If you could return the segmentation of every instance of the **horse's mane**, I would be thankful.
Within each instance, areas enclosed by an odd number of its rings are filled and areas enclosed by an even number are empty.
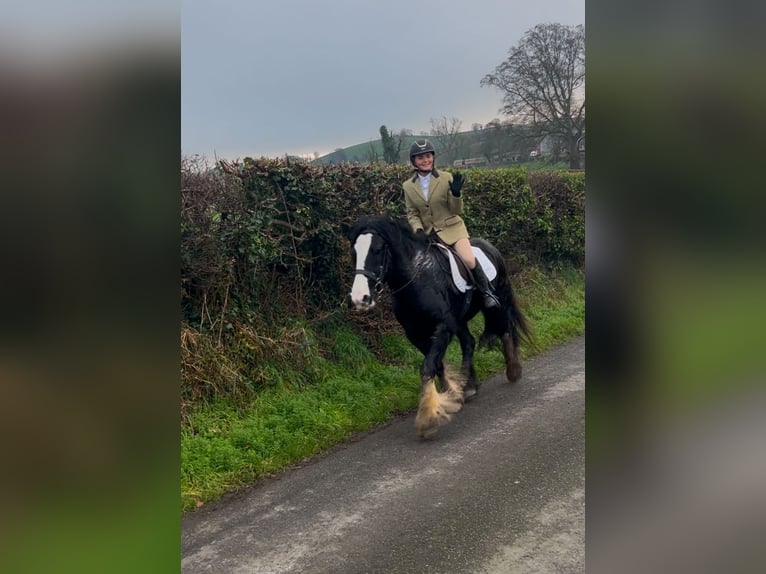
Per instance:
[[[350,238],[352,242],[362,233],[367,232],[372,232],[377,234],[383,238],[392,248],[401,247],[407,251],[427,244],[427,239],[415,235],[406,219],[402,218],[394,218],[384,215],[377,216],[363,216],[352,229],[350,233]]]

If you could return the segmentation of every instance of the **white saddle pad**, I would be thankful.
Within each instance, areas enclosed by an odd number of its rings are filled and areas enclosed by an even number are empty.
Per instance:
[[[445,246],[438,243],[435,243],[447,253],[450,264],[451,275],[456,288],[463,293],[470,289],[474,289],[472,285],[467,283],[460,274],[457,261],[453,252]],[[497,270],[483,251],[479,247],[472,246],[472,250],[477,261],[484,271],[489,281],[492,281],[497,275]]]

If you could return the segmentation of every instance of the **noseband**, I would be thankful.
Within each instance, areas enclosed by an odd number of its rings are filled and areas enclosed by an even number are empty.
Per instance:
[[[384,251],[382,260],[378,274],[365,269],[357,270],[356,269],[355,274],[364,276],[373,281],[374,281],[374,291],[379,295],[383,289],[383,282],[388,271],[390,257],[388,245],[384,243]]]

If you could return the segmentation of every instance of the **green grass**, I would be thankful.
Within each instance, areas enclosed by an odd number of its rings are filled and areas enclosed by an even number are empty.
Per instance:
[[[379,350],[386,363],[379,362],[352,330],[340,327],[333,335],[334,342],[328,359],[319,357],[313,376],[308,381],[305,372],[294,371],[283,365],[272,367],[281,381],[250,399],[221,398],[189,406],[181,437],[181,494],[183,510],[188,510],[323,451],[355,432],[364,431],[384,422],[396,413],[417,407],[419,389],[417,373],[422,356],[402,335],[384,335]],[[545,273],[535,269],[516,279],[519,300],[533,327],[537,345],[535,352],[541,352],[584,331],[584,277],[581,271],[569,269]],[[475,357],[477,375],[482,378],[505,368],[500,350],[479,350]],[[460,365],[459,346],[455,340],[448,350],[446,362],[456,368]],[[482,327],[480,317],[470,325],[477,339]],[[524,348],[524,356],[529,356],[530,350]]]

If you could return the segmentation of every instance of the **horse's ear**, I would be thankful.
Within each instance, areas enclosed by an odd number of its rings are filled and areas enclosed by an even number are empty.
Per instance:
[[[340,221],[340,230],[343,236],[350,241],[353,239],[354,231],[355,233],[356,224],[351,224],[346,221]]]
[[[345,237],[349,239],[350,241],[354,239],[360,229],[368,222],[370,218],[368,216],[362,215],[354,222],[350,224],[345,220],[340,222],[340,227],[341,231]]]

